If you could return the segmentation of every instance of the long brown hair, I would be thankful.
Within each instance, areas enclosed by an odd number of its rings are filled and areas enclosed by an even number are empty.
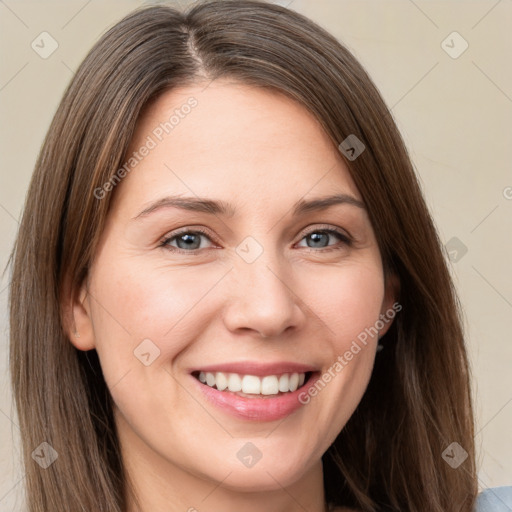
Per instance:
[[[68,320],[61,306],[85,279],[109,209],[112,193],[99,200],[93,192],[111,179],[121,166],[142,109],[166,89],[228,77],[250,85],[277,90],[293,98],[314,114],[336,146],[353,134],[367,147],[358,158],[345,160],[367,207],[387,273],[398,277],[402,310],[383,339],[384,350],[378,353],[370,383],[356,411],[323,457],[326,499],[332,503],[369,511],[470,512],[477,492],[473,415],[468,365],[459,306],[438,235],[424,201],[406,148],[387,107],[364,69],[341,43],[313,22],[293,11],[257,0],[216,0],[198,4],[183,12],[161,5],[136,10],[111,28],[89,52],[66,91],[50,127],[35,168],[11,261],[13,266],[10,300],[10,369],[21,434],[29,512],[92,511],[125,512],[128,486],[112,413],[112,400],[95,350],[80,352],[70,343],[64,327]],[[35,463],[31,454],[44,440],[60,455],[46,470]],[[469,454],[456,470],[446,462],[442,452],[455,441]]]

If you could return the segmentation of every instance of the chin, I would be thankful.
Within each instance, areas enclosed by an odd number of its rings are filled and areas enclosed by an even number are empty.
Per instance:
[[[299,480],[303,474],[296,472],[282,472],[270,469],[265,469],[261,468],[257,470],[254,468],[243,470],[234,467],[232,472],[227,479],[225,474],[218,480],[222,482],[222,486],[227,489],[238,492],[256,493],[263,492],[280,491],[284,487],[289,487]]]

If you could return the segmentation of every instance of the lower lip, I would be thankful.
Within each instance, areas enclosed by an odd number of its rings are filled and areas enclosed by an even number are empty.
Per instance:
[[[227,391],[220,391],[202,383],[191,374],[191,377],[209,402],[210,402],[229,414],[241,419],[255,421],[273,421],[285,418],[303,406],[299,400],[299,396],[307,393],[309,388],[313,386],[320,376],[320,372],[314,372],[305,385],[295,391],[273,397],[267,394],[264,398],[248,398],[240,396],[233,392]]]

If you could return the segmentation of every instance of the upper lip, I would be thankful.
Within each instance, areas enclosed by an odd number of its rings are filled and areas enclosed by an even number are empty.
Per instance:
[[[313,372],[318,369],[310,365],[300,363],[283,361],[270,363],[265,363],[250,361],[242,362],[229,362],[203,366],[191,369],[191,373],[199,371],[213,373],[217,372],[234,373],[245,375],[265,376],[266,375],[278,375],[288,373],[300,373]]]

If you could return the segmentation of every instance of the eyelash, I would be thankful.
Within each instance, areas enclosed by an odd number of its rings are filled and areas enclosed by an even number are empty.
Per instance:
[[[325,226],[325,227],[316,228],[304,233],[299,241],[314,233],[321,233],[339,236],[341,241],[341,245],[317,249],[309,247],[302,247],[302,249],[306,249],[307,252],[328,252],[340,250],[345,246],[351,246],[352,244],[350,237],[340,230]],[[166,235],[161,241],[159,247],[161,247],[172,252],[193,255],[198,255],[201,249],[197,249],[185,250],[169,245],[169,242],[177,238],[182,235],[186,234],[203,235],[212,242],[215,242],[207,231],[201,228],[189,229],[185,228],[170,236]]]

